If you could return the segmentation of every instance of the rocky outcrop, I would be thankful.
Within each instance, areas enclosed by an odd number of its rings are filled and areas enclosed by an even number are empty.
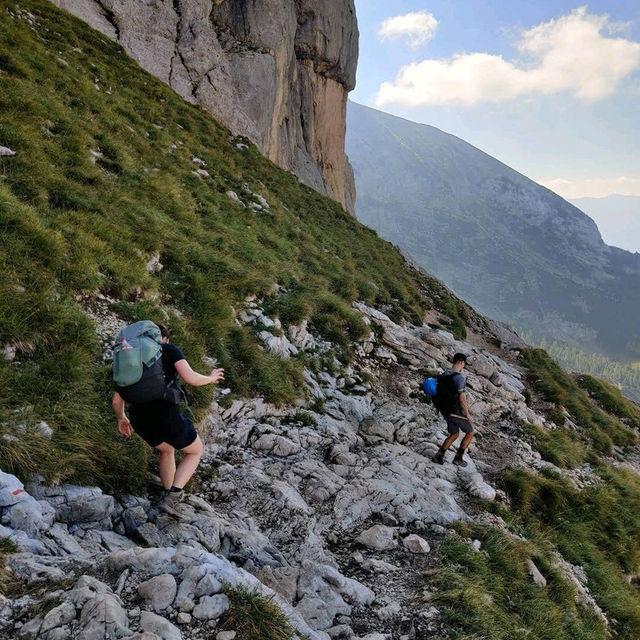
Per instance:
[[[306,0],[176,0],[52,0],[56,5],[73,13],[120,44],[142,67],[168,84],[187,100],[201,105],[236,134],[251,139],[265,155],[280,166],[295,173],[303,182],[343,204],[350,211],[354,210],[355,192],[353,173],[344,152],[347,94],[354,87],[358,52],[358,32],[353,0],[329,0],[319,3]]]

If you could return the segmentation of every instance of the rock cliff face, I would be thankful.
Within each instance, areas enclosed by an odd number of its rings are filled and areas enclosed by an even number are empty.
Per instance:
[[[201,105],[235,133],[249,138],[274,162],[297,175],[303,182],[340,202],[350,211],[354,210],[355,192],[353,174],[344,151],[347,94],[354,87],[358,52],[358,31],[353,0],[327,0],[319,4],[305,0],[51,0],[58,6],[71,12],[119,43],[142,67],[168,84],[188,101]]]

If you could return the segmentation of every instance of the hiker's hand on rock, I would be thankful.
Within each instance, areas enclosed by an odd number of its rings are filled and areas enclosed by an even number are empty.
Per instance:
[[[132,433],[132,429],[131,424],[127,418],[121,418],[118,422],[118,429],[121,435],[125,437],[130,437]]]
[[[224,369],[213,369],[210,375],[210,378],[212,383],[216,384],[221,381],[224,380]]]

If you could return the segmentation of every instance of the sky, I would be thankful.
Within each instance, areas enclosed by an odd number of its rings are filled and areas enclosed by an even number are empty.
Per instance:
[[[640,0],[600,0],[584,4],[562,0],[520,0],[511,3],[504,0],[396,0],[355,0],[361,36],[357,86],[350,99],[417,122],[429,124],[458,136],[566,198],[603,197],[613,193],[640,196]]]

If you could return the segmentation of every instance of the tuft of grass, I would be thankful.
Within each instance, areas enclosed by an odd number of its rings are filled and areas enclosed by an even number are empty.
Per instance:
[[[615,386],[606,382],[597,379],[589,375],[582,374],[576,376],[575,380],[579,387],[588,393],[589,397],[597,403],[604,411],[615,416],[630,427],[640,430],[640,407],[623,396],[622,392]]]
[[[316,420],[312,414],[307,411],[302,410],[298,410],[293,414],[285,416],[280,420],[283,425],[293,425],[303,427],[313,427],[317,426]]]
[[[242,586],[225,586],[224,593],[229,597],[230,607],[221,619],[220,626],[221,630],[235,630],[237,640],[293,640],[299,636],[277,605],[257,592]]]
[[[598,454],[608,455],[612,453],[613,445],[628,447],[637,443],[637,435],[615,417],[607,413],[591,400],[588,394],[542,349],[527,349],[522,352],[522,363],[528,371],[530,384],[546,402],[551,404],[551,408],[547,411],[548,417],[560,426],[564,426],[565,420],[562,410],[566,409],[580,430],[579,436]]]
[[[525,425],[525,432],[531,437],[533,446],[541,455],[543,459],[562,468],[575,468],[587,461],[595,459],[592,450],[582,442],[578,434],[559,428],[553,430],[532,425]]]
[[[5,567],[5,562],[6,556],[17,552],[18,549],[14,543],[7,538],[0,538],[0,594],[4,594],[6,592],[7,584],[7,577]]]
[[[630,582],[627,576],[637,574],[640,563],[640,528],[638,518],[640,511],[640,479],[633,471],[601,464],[596,468],[603,482],[579,491],[565,478],[551,472],[536,475],[520,470],[511,470],[504,474],[503,486],[510,498],[513,509],[528,539],[543,544],[552,544],[569,562],[583,567],[589,578],[589,588],[598,603],[614,622],[615,633],[622,638],[637,638],[637,631],[640,627],[640,602],[637,585]]]
[[[609,637],[607,629],[595,616],[574,602],[574,588],[545,561],[546,552],[532,544],[509,536],[493,528],[474,526],[461,526],[461,533],[481,541],[482,549],[478,553],[464,539],[451,537],[446,539],[442,547],[443,563],[427,574],[428,586],[437,589],[428,602],[440,608],[450,638],[454,640],[512,640],[528,638],[539,640],[603,640]],[[547,586],[543,588],[534,585],[528,573],[527,562],[532,558],[547,580]]]

